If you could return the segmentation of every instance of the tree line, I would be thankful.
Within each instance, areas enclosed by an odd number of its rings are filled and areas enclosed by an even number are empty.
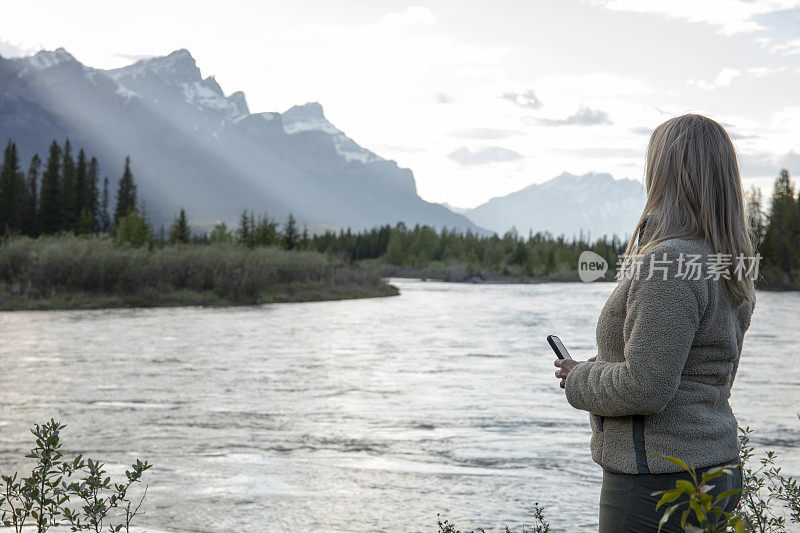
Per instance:
[[[616,237],[603,237],[592,242],[582,234],[571,238],[531,232],[523,236],[512,230],[502,236],[418,225],[411,228],[401,222],[361,231],[341,230],[309,235],[307,228],[300,229],[292,213],[282,225],[267,216],[244,210],[235,230],[220,222],[210,232],[192,233],[185,209],[179,211],[168,230],[162,227],[157,234],[148,221],[143,207],[137,207],[137,188],[128,156],[118,185],[112,217],[109,212],[109,182],[107,177],[100,182],[98,161],[80,149],[74,158],[70,143],[68,139],[62,145],[53,140],[43,166],[38,154],[33,156],[26,172],[21,171],[16,145],[10,141],[5,149],[0,175],[0,229],[6,235],[36,236],[64,232],[79,234],[110,233],[116,242],[142,246],[181,244],[238,243],[249,247],[272,246],[290,250],[311,250],[340,257],[349,261],[378,260],[386,264],[417,269],[435,265],[462,265],[468,273],[506,275],[549,276],[574,270],[581,252],[588,249],[604,257],[613,272],[627,242]],[[769,209],[765,213],[761,191],[754,188],[747,192],[747,213],[756,249],[762,255],[762,273],[767,284],[778,287],[800,287],[800,200],[788,171],[783,168],[776,179]]]
[[[126,216],[136,209],[136,188],[130,168],[130,158],[126,158],[124,171],[119,183],[113,220],[109,213],[109,179],[104,177],[101,185],[98,159],[89,156],[81,148],[76,155],[68,138],[62,145],[55,140],[50,145],[47,158],[44,164],[38,154],[33,155],[26,171],[21,170],[21,162],[16,145],[12,140],[6,145],[0,170],[0,230],[5,235],[24,235],[33,237],[66,232],[82,235],[109,232]]]
[[[755,246],[762,259],[762,269],[763,276],[768,285],[777,288],[800,288],[800,197],[795,190],[789,171],[785,168],[780,171],[774,184],[770,207],[764,211],[762,194],[756,187],[747,192],[747,214]]]

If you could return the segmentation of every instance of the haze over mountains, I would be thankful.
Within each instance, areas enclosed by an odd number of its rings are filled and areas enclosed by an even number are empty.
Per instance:
[[[646,195],[641,183],[630,179],[616,180],[608,173],[590,173],[578,176],[566,172],[546,182],[532,185],[503,197],[495,198],[473,209],[458,210],[479,226],[501,234],[513,228],[523,235],[548,231],[555,236],[562,234],[569,238],[590,232],[592,238],[615,235],[622,237],[632,232],[644,206]]]
[[[130,154],[140,194],[149,216],[157,224],[168,223],[181,207],[185,207],[194,226],[211,226],[218,220],[235,223],[245,207],[281,221],[291,212],[312,230],[347,228],[359,229],[401,221],[477,231],[475,224],[438,204],[425,202],[418,196],[412,172],[359,146],[325,119],[322,106],[314,102],[296,106],[283,113],[250,113],[242,91],[226,96],[213,77],[204,78],[188,50],[178,50],[166,56],[143,60],[127,67],[107,71],[84,66],[63,49],[40,52],[30,58],[0,59],[0,142],[15,140],[26,162],[36,151],[43,157],[51,140],[69,138],[74,147],[81,147],[99,158],[102,173],[114,184],[121,174],[125,156]]]
[[[102,175],[110,178],[113,196],[126,154],[131,156],[140,199],[144,200],[148,216],[157,225],[169,223],[181,207],[186,208],[193,227],[204,230],[220,220],[234,226],[245,208],[281,221],[291,212],[312,231],[346,228],[357,230],[403,221],[408,225],[419,224],[501,234],[513,227],[523,234],[540,231],[571,237],[583,229],[595,236],[627,233],[635,222],[645,199],[640,183],[629,180],[614,181],[609,174],[562,175],[554,179],[490,201],[474,209],[463,210],[425,201],[418,197],[413,172],[362,147],[326,119],[321,104],[313,102],[295,106],[284,112],[251,113],[242,91],[226,96],[213,76],[203,78],[193,56],[183,48],[163,57],[142,60],[121,69],[103,70],[84,66],[62,48],[22,58],[0,59],[0,143],[15,140],[25,166],[34,152],[44,158],[51,140],[69,138],[74,148],[82,148],[99,159]]]

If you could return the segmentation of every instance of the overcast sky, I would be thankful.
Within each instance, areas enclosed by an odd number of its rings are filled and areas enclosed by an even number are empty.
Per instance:
[[[180,47],[190,49],[204,76],[214,75],[227,94],[243,89],[252,111],[284,111],[295,104],[319,101],[328,119],[361,145],[414,171],[421,197],[466,208],[565,172],[609,172],[616,178],[642,179],[645,147],[651,129],[671,116],[692,112],[705,114],[725,124],[738,150],[745,184],[764,186],[767,193],[781,165],[800,174],[800,0],[690,0],[416,1],[373,0],[211,1],[70,1],[3,0],[0,22],[0,54],[5,56],[63,46],[85,65],[101,68],[121,67],[143,56],[164,55]]]

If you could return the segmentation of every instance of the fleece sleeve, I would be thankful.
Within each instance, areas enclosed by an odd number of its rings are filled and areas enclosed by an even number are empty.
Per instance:
[[[680,277],[677,253],[666,252],[661,249],[643,257],[640,274],[632,278],[627,298],[627,308],[625,320],[625,332],[630,332],[624,346],[624,362],[588,362],[579,364],[571,370],[566,379],[565,390],[567,399],[573,407],[607,417],[655,414],[662,411],[677,392],[683,369],[708,301],[708,286],[705,280]],[[654,260],[670,266],[664,271],[657,271],[649,280],[650,264]]]

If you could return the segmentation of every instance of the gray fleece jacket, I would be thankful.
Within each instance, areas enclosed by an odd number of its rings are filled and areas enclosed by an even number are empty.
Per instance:
[[[738,462],[737,422],[729,404],[730,390],[736,374],[745,332],[749,326],[754,304],[746,303],[736,307],[720,279],[708,278],[705,266],[700,279],[682,275],[688,254],[700,255],[703,266],[713,252],[708,245],[693,240],[671,239],[660,243],[643,256],[639,275],[620,280],[601,312],[596,329],[597,361],[579,364],[569,372],[565,386],[567,400],[574,408],[589,411],[592,431],[591,450],[593,460],[605,468],[620,473],[637,474],[678,472],[680,468],[655,454],[677,457],[699,468],[729,462]]]

